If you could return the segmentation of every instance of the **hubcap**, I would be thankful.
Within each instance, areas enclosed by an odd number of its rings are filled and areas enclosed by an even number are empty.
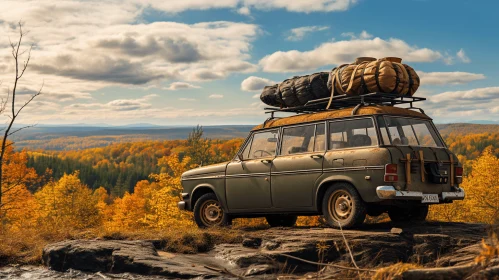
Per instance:
[[[223,211],[218,201],[212,200],[210,200],[205,202],[202,206],[201,211],[202,215],[201,216],[203,223],[207,225],[208,226],[212,226],[217,225],[222,221],[223,215]]]
[[[335,220],[339,221],[348,219],[351,215],[353,210],[353,202],[351,197],[349,193],[343,190],[339,190],[335,192],[331,196],[329,200],[329,209],[331,214]]]

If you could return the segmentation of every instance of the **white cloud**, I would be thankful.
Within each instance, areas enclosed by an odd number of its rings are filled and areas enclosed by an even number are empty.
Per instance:
[[[257,91],[261,90],[266,86],[273,85],[277,83],[273,81],[265,78],[251,76],[242,81],[241,85],[241,89],[244,91]]]
[[[460,49],[457,53],[456,55],[459,60],[464,63],[470,63],[471,61],[467,55],[466,55],[464,50],[462,49]]]
[[[370,34],[366,31],[364,30],[358,35],[354,34],[356,33],[350,32],[346,32],[341,34],[341,36],[346,37],[352,40],[357,39],[370,39],[374,36]]]
[[[252,13],[251,12],[249,8],[245,6],[244,6],[240,8],[236,11],[240,14],[248,16]]]
[[[283,9],[292,12],[302,12],[306,13],[315,12],[321,12],[344,11],[348,9],[358,1],[356,0],[296,0],[292,1],[282,0],[218,0],[214,1],[200,0],[170,0],[166,1],[158,0],[137,0],[134,2],[141,4],[150,5],[152,8],[171,13],[176,13],[188,10],[203,10],[219,8],[234,8],[241,7],[237,10],[239,14],[250,15],[250,9],[256,9],[265,11],[279,9]]]
[[[483,88],[477,88],[469,90],[455,91],[451,91],[435,94],[430,94],[425,97],[429,100],[420,105],[429,115],[437,119],[438,122],[468,122],[472,120],[496,120],[497,106],[499,102],[499,87],[485,87]]]
[[[193,101],[198,101],[196,99],[192,98],[180,98],[177,100],[184,101],[188,101],[192,102]]]
[[[220,99],[224,97],[224,95],[216,94],[212,94],[208,97],[211,99]]]
[[[492,102],[490,101],[499,99],[499,87],[487,87],[485,88],[478,88],[470,90],[462,91],[453,91],[441,93],[433,96],[429,99],[433,102],[439,103],[444,102],[451,102],[455,104],[459,102],[466,102],[471,101],[478,104],[486,102],[487,103]]]
[[[303,12],[307,13],[314,12],[325,12],[340,11],[344,11],[350,8],[353,4],[357,3],[357,0],[296,0],[292,1],[282,0],[242,0],[241,2],[246,6],[261,10],[284,9],[288,11],[297,12]]]
[[[392,38],[385,40],[377,37],[370,39],[357,39],[323,43],[313,50],[305,51],[292,50],[290,51],[278,51],[266,56],[261,59],[259,63],[265,72],[295,72],[311,70],[330,65],[336,65],[344,63],[350,63],[354,61],[356,57],[367,56],[379,58],[389,56],[394,56],[403,58],[405,62],[430,62],[442,59],[443,55],[438,51],[433,50],[410,45],[403,40]]]
[[[253,98],[260,98],[260,94],[257,94],[253,95],[252,99]]]
[[[459,84],[463,84],[471,82],[477,80],[482,80],[486,78],[484,74],[480,74],[465,72],[429,72],[417,71],[418,74],[421,80],[421,85],[436,85]]]
[[[300,27],[291,29],[289,32],[290,34],[286,39],[290,41],[299,41],[303,39],[307,34],[315,32],[322,31],[329,29],[329,27],[327,26],[303,26],[305,27]]]
[[[173,90],[190,89],[197,89],[201,87],[188,83],[184,82],[174,82],[170,84],[170,86],[166,89]]]
[[[18,37],[13,27],[21,17],[26,24],[24,29],[31,31],[25,38],[26,47],[31,43],[35,43],[30,66],[20,85],[35,91],[44,82],[44,94],[39,99],[66,101],[83,98],[91,98],[91,92],[108,87],[129,87],[144,88],[170,80],[200,81],[204,80],[223,79],[234,73],[246,73],[254,71],[259,67],[249,62],[251,46],[259,31],[259,26],[252,24],[218,21],[189,24],[173,22],[163,22],[143,23],[140,17],[143,9],[156,4],[151,1],[124,0],[118,6],[115,1],[107,0],[98,2],[78,1],[39,1],[34,6],[32,1],[2,1],[2,7],[10,12],[0,14],[0,33],[5,34],[4,39]],[[10,82],[13,71],[8,44],[0,40],[0,80],[4,81],[4,86],[12,86]],[[211,8],[222,2],[235,6],[237,1],[219,1],[203,6],[206,1],[181,1],[171,0],[164,8],[171,7],[172,11],[187,8]],[[172,83],[169,88],[174,90],[183,87],[196,88],[185,85]]]

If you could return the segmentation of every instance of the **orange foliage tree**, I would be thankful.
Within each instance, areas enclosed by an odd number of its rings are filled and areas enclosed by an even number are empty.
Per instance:
[[[4,226],[19,223],[26,222],[27,215],[33,215],[34,207],[27,207],[33,203],[33,199],[32,194],[28,191],[26,186],[33,184],[39,179],[34,169],[26,167],[27,157],[28,159],[26,151],[18,152],[14,152],[14,147],[10,145],[6,147],[3,161],[2,184],[3,184],[2,193],[3,198],[0,204],[0,225]]]

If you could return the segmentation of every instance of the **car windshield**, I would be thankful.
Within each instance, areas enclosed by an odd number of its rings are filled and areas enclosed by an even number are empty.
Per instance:
[[[383,140],[385,144],[399,145],[402,146],[404,145],[432,147],[443,147],[443,144],[438,136],[438,132],[434,128],[429,120],[418,119],[398,117],[391,117],[385,116],[378,119]]]

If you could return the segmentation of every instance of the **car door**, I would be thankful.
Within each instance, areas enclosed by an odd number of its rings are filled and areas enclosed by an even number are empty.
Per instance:
[[[272,207],[270,186],[270,173],[273,159],[275,158],[278,144],[278,129],[273,129],[268,131],[258,132],[253,134],[246,144],[240,155],[240,160],[233,161],[228,164],[226,174],[226,189],[227,203],[228,207],[231,212],[257,212],[260,210],[264,211]]]
[[[273,207],[278,208],[296,210],[312,207],[314,203],[314,188],[316,180],[321,176],[326,143],[325,138],[325,123],[319,123],[282,128],[282,132],[280,154],[273,160],[271,175],[271,188]]]

